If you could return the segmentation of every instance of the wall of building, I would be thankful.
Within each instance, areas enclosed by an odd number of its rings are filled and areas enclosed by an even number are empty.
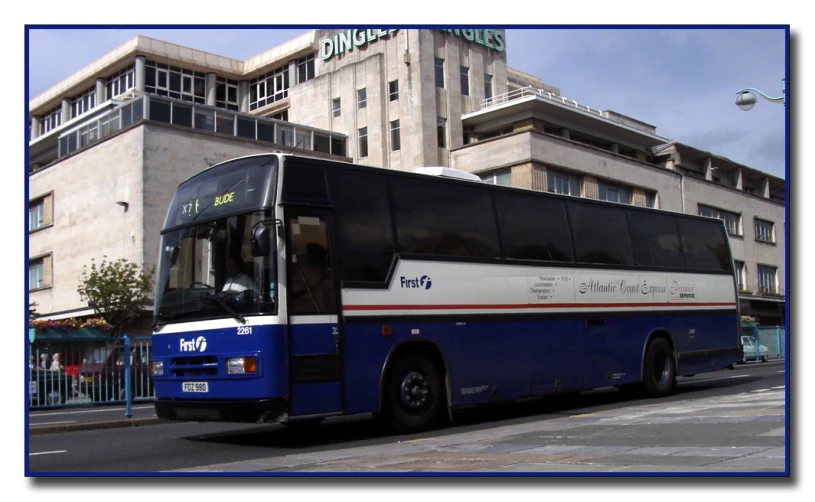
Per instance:
[[[52,288],[31,292],[30,300],[38,304],[37,310],[41,313],[55,312],[86,307],[80,300],[77,290],[84,267],[90,265],[93,258],[98,265],[106,255],[110,261],[123,258],[141,265],[144,234],[142,225],[143,211],[143,187],[141,175],[143,131],[140,126],[115,136],[29,177],[29,189],[32,196],[53,191],[53,226],[29,234],[29,256],[33,257],[52,252]],[[127,211],[115,202],[122,201],[129,203]]]
[[[679,177],[676,173],[650,166],[626,157],[554,136],[531,131],[527,131],[478,142],[452,152],[454,168],[477,173],[487,170],[512,166],[533,161],[539,166],[546,166],[581,175],[618,181],[629,186],[643,188],[658,192],[659,209],[682,212],[682,204],[679,187]],[[517,177],[513,166],[513,184]],[[545,183],[545,179],[539,179],[536,184]]]
[[[488,49],[482,45],[438,30],[400,30],[392,34],[322,62],[319,52],[315,63],[316,79],[290,87],[289,121],[342,132],[348,135],[348,155],[361,164],[396,169],[412,170],[419,166],[450,165],[450,149],[463,146],[461,115],[480,108],[484,98],[484,73],[493,75],[493,95],[504,93],[507,87],[506,53]],[[447,148],[439,148],[436,128],[438,116],[447,120]],[[445,60],[445,85],[442,89],[435,85],[435,57]],[[401,148],[393,152],[390,135],[390,124],[399,119]],[[359,128],[368,127],[368,157],[359,158]],[[469,96],[461,95],[460,66],[469,67]],[[394,80],[399,82],[399,100],[390,102],[388,83]],[[360,110],[357,106],[357,90],[363,88],[367,91],[367,108]],[[341,117],[332,117],[332,99],[341,99]],[[317,47],[321,40],[343,30],[321,30],[317,37]]]
[[[698,214],[698,205],[701,204],[738,213],[742,216],[742,237],[729,237],[733,259],[745,262],[748,288],[754,293],[758,291],[757,264],[778,266],[778,278],[779,292],[783,293],[787,290],[784,280],[786,267],[785,248],[785,206],[734,190],[725,189],[713,183],[685,176],[684,185],[687,214]],[[756,241],[753,222],[755,217],[774,223],[776,244],[772,244]]]

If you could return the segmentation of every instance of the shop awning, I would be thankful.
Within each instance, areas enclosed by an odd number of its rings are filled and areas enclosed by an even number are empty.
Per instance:
[[[29,331],[29,343],[50,343],[65,342],[110,340],[112,335],[108,332],[90,328],[81,328],[69,330],[56,330],[52,329],[41,331],[31,328]]]

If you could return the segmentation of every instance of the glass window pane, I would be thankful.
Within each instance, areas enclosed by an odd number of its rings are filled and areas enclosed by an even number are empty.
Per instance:
[[[329,170],[332,196],[339,223],[338,229],[342,267],[341,278],[346,281],[368,281],[385,282],[394,256],[394,245],[390,211],[384,177],[370,173],[348,172]]]
[[[257,139],[263,141],[274,143],[274,125],[270,123],[258,120],[257,125]]]
[[[217,113],[216,127],[216,131],[219,133],[234,135],[234,116],[230,115],[220,112]]]
[[[506,258],[562,262],[573,261],[570,233],[563,202],[540,197],[499,192],[494,194],[499,218],[500,231]]]
[[[628,214],[634,249],[634,253],[637,265],[647,267],[660,267],[678,269],[684,269],[684,261],[677,227],[674,216],[638,211],[629,211]]]
[[[712,271],[732,271],[732,265],[730,261],[726,238],[720,222],[680,218],[679,223],[680,232],[687,268],[691,270]]]
[[[158,121],[160,122],[171,123],[171,103],[157,100],[151,100],[150,107],[150,120]]]
[[[444,88],[444,60],[440,58],[435,58],[434,62],[435,66],[435,82],[437,87]]]
[[[204,109],[196,108],[195,115],[195,128],[207,131],[215,131],[215,118],[213,112]]]
[[[237,135],[241,137],[251,139],[255,139],[255,120],[238,117],[237,120]]]
[[[624,210],[619,208],[573,201],[568,201],[567,206],[575,241],[576,261],[584,263],[594,263],[614,265],[634,265],[632,245]]]
[[[489,192],[478,185],[468,186],[411,179],[393,178],[393,202],[396,213],[398,244],[400,252],[433,255],[499,258],[498,236],[493,209]]]
[[[319,152],[330,153],[330,137],[321,135],[317,134],[314,134],[314,150]]]
[[[173,103],[173,124],[188,127],[192,127],[192,107],[188,106],[181,105],[177,103]]]

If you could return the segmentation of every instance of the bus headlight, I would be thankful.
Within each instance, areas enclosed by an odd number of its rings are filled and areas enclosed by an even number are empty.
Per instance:
[[[240,357],[238,358],[231,358],[226,360],[227,370],[228,374],[234,374],[257,373],[257,365],[255,357]]]
[[[163,368],[163,361],[152,361],[151,364],[151,374],[155,376],[163,376],[164,371]]]

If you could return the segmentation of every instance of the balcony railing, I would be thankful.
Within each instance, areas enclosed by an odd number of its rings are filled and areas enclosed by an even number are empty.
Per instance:
[[[584,112],[604,118],[609,118],[604,116],[601,110],[593,109],[585,105],[578,104],[578,102],[548,91],[530,87],[513,90],[512,91],[489,98],[483,100],[482,104],[484,108],[498,105],[529,96],[534,96],[546,99],[559,104],[572,107]]]

